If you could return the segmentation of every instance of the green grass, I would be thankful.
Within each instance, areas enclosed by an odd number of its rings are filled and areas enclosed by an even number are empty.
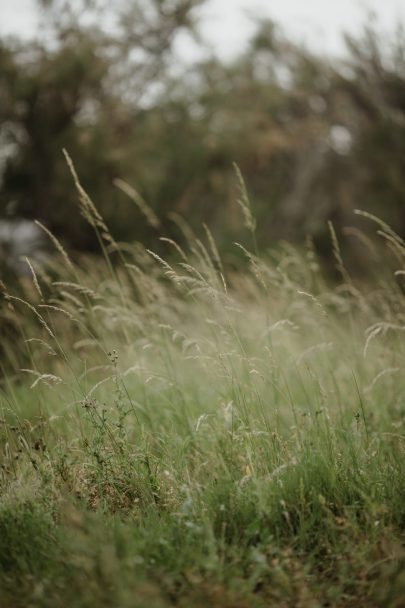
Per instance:
[[[207,248],[195,239],[186,254],[173,248],[169,264],[137,247],[122,247],[116,266],[87,258],[70,267],[68,261],[21,283],[17,296],[8,297],[2,311],[8,337],[3,344],[3,367],[6,371],[1,387],[0,605],[5,607],[80,606],[148,607],[353,606],[401,607],[405,593],[404,542],[405,513],[404,404],[405,310],[399,268],[405,251],[399,238],[388,232],[396,263],[390,263],[382,253],[372,282],[358,284],[344,270],[334,233],[333,242],[338,268],[345,282],[331,285],[324,279],[311,250],[298,253],[285,246],[270,258],[247,254],[249,266],[239,272],[224,269],[210,237]],[[104,236],[105,247],[120,249],[108,234]]]

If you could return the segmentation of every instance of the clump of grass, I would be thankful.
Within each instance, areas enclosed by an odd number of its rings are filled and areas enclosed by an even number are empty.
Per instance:
[[[244,250],[250,266],[236,273],[226,267],[207,228],[207,246],[193,237],[187,252],[169,240],[172,253],[170,260],[137,247],[121,249],[121,263],[113,265],[104,246],[105,260],[65,264],[58,276],[33,273],[33,284],[25,281],[18,296],[8,295],[8,309],[21,333],[19,351],[9,342],[9,361],[16,369],[21,356],[25,371],[2,379],[0,445],[2,450],[0,516],[0,593],[5,605],[23,605],[29,596],[32,606],[80,605],[121,606],[155,606],[233,606],[400,605],[403,589],[405,504],[404,435],[404,296],[397,276],[402,269],[382,263],[378,281],[369,284],[356,281],[344,267],[334,230],[332,246],[343,283],[331,286],[323,276],[312,248],[304,255],[285,245],[269,258]],[[80,196],[95,230],[107,230],[81,189]],[[395,239],[395,261],[403,243],[385,228],[389,247]]]

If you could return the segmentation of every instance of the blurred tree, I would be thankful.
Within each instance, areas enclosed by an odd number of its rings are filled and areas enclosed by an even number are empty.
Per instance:
[[[139,190],[169,230],[165,217],[173,211],[183,214],[197,227],[206,220],[225,243],[239,238],[240,222],[232,161],[236,161],[244,174],[258,218],[258,238],[261,249],[271,245],[277,237],[300,240],[310,233],[323,250],[330,218],[338,230],[353,222],[354,207],[372,210],[405,235],[405,63],[404,36],[401,31],[390,46],[370,25],[359,39],[347,38],[348,57],[343,61],[318,56],[285,38],[273,22],[260,22],[248,49],[229,64],[209,56],[187,69],[173,68],[173,46],[178,30],[193,31],[193,11],[203,0],[138,0],[114,3],[114,11],[106,0],[78,0],[74,3],[57,0],[41,0],[46,7],[45,41],[26,44],[4,40],[0,45],[0,137],[3,153],[0,200],[2,214],[38,218],[77,247],[88,249],[95,244],[86,225],[77,221],[73,206],[77,197],[60,150],[65,146],[73,158],[84,185],[118,239],[146,239],[157,234],[137,214],[126,196],[113,186],[114,178],[122,178]]]
[[[365,29],[363,39],[346,38],[351,57],[345,72],[337,75],[336,82],[336,89],[347,106],[346,114],[342,119],[353,134],[353,144],[351,152],[352,172],[352,190],[351,195],[356,204],[367,208],[386,220],[401,234],[405,235],[405,34],[400,27],[395,38],[389,42],[372,26]]]
[[[397,37],[389,44],[370,23],[358,39],[347,37],[348,54],[344,60],[320,57],[286,39],[271,21],[260,24],[248,50],[230,66],[208,63],[200,67],[200,95],[188,103],[200,108],[206,145],[210,145],[216,168],[224,176],[232,158],[238,162],[246,179],[259,219],[259,240],[263,246],[269,245],[275,237],[301,240],[310,233],[324,250],[324,238],[329,239],[326,220],[332,220],[338,229],[354,222],[353,210],[358,207],[372,212],[384,219],[404,236],[405,232],[405,164],[405,38],[402,30],[398,30]]]
[[[89,229],[84,222],[77,221],[73,206],[76,196],[62,154],[62,148],[67,148],[79,169],[84,184],[111,226],[123,237],[140,236],[128,229],[125,214],[120,214],[122,199],[112,185],[113,179],[121,174],[126,162],[132,164],[127,152],[131,139],[136,139],[147,107],[153,105],[153,88],[163,80],[176,32],[182,28],[192,29],[191,13],[201,0],[138,0],[114,3],[114,11],[109,10],[108,2],[84,0],[72,3],[58,0],[44,2],[44,40],[25,43],[10,39],[0,41],[0,138],[2,150],[0,184],[0,215],[41,219],[56,233],[65,237],[79,248],[90,248],[94,242]]]

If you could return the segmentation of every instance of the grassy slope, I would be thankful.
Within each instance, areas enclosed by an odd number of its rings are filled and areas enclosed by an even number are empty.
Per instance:
[[[250,255],[250,271],[221,277],[218,255],[194,241],[189,256],[170,266],[140,250],[125,251],[125,261],[114,270],[89,261],[70,269],[65,258],[63,277],[37,276],[37,288],[27,284],[21,300],[11,299],[6,314],[9,324],[19,323],[18,346],[25,349],[24,373],[5,381],[1,391],[0,606],[11,606],[233,607],[262,606],[400,606],[405,590],[403,535],[405,521],[404,454],[404,297],[391,273],[383,270],[371,287],[356,288],[341,266],[345,283],[332,289],[325,284],[311,252],[299,256],[287,248],[270,263]],[[3,347],[15,359],[15,342]],[[400,256],[401,244],[396,240],[395,251]]]

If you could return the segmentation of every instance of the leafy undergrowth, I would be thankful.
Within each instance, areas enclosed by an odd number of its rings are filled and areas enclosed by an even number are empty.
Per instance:
[[[23,280],[18,293],[6,293],[2,319],[10,330],[3,345],[5,372],[1,387],[0,605],[6,607],[89,606],[152,607],[376,606],[401,607],[405,591],[404,542],[405,509],[404,422],[404,347],[403,243],[391,229],[380,223],[380,231],[394,256],[394,265],[375,250],[376,278],[367,284],[357,284],[343,265],[333,230],[332,242],[341,282],[331,287],[322,276],[312,249],[298,253],[286,246],[267,259],[238,248],[248,258],[248,268],[236,274],[222,262],[209,231],[206,245],[192,237],[187,253],[167,239],[164,244],[173,250],[169,263],[142,248],[116,245],[91,203],[78,184],[83,212],[99,233],[107,263],[86,259],[75,265],[54,239],[64,264],[32,273],[32,281]],[[245,199],[245,220],[253,230],[253,221]]]

